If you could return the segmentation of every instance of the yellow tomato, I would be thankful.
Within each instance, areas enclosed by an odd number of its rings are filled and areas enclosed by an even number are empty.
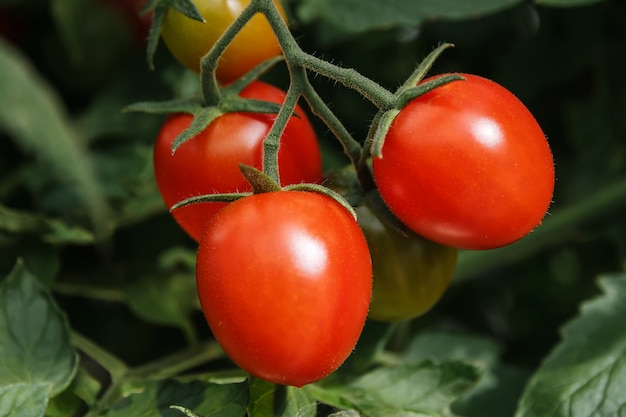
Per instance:
[[[172,8],[168,8],[164,19],[161,35],[165,43],[173,55],[185,66],[196,72],[200,72],[200,60],[211,48],[223,33],[241,13],[248,4],[250,0],[192,0],[206,22],[202,23],[189,18]],[[231,82],[265,60],[280,55],[281,51],[278,41],[267,20],[262,14],[257,14],[247,23],[224,52],[219,61],[216,73],[218,80],[223,83]],[[285,18],[284,12],[278,1],[274,1],[281,15]]]

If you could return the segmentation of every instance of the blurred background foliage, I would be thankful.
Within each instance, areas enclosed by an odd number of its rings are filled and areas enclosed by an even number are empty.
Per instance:
[[[73,327],[133,365],[178,349],[209,333],[197,308],[193,284],[194,244],[173,222],[160,199],[152,173],[151,146],[163,117],[121,112],[130,102],[185,97],[197,92],[197,76],[181,67],[161,44],[155,58],[156,70],[149,70],[145,60],[147,21],[136,16],[142,1],[104,0],[0,0],[0,273],[3,277],[21,256],[29,269],[53,288]],[[597,293],[595,276],[622,269],[626,258],[626,74],[626,2],[621,0],[591,1],[419,1],[291,0],[288,4],[293,31],[304,50],[341,65],[354,68],[388,88],[396,88],[434,46],[444,41],[456,44],[436,64],[431,73],[454,71],[475,73],[493,79],[515,93],[535,115],[549,139],[556,161],[557,182],[554,202],[544,226],[519,243],[503,250],[462,254],[456,282],[432,312],[410,324],[416,330],[434,325],[471,331],[500,340],[505,359],[521,368],[535,367],[559,338],[558,328],[577,311],[580,302]],[[355,137],[364,138],[375,109],[356,94],[320,77],[314,84]],[[326,128],[317,126],[329,170],[347,163]],[[286,70],[279,65],[266,78],[281,86],[287,86]]]

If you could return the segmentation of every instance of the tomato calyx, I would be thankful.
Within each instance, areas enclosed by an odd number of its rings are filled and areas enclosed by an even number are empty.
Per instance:
[[[281,191],[281,186],[263,172],[255,168],[245,164],[239,164],[239,168],[242,174],[246,179],[251,186],[254,194],[259,194],[263,193]]]
[[[253,190],[253,194],[258,194],[270,192],[285,191],[294,191],[311,192],[324,195],[334,200],[348,211],[356,219],[356,213],[351,203],[346,200],[341,194],[325,186],[318,184],[307,183],[293,184],[281,187],[265,173],[253,167],[240,163],[239,167],[242,174],[250,184]]]
[[[153,17],[151,26],[149,32],[146,53],[147,62],[150,69],[154,69],[154,63],[153,59],[157,48],[165,16],[169,7],[173,8],[189,18],[205,24],[205,20],[200,13],[194,3],[190,0],[153,0],[145,4],[139,14],[146,14],[153,10]]]
[[[142,112],[154,114],[164,114],[185,113],[193,115],[193,120],[189,127],[182,131],[175,139],[172,146],[172,154],[182,145],[195,137],[203,131],[219,117],[225,114],[239,112],[276,114],[281,110],[281,105],[275,103],[259,100],[239,97],[236,93],[244,87],[226,89],[218,105],[206,107],[200,99],[196,98],[177,99],[159,102],[138,102],[125,107],[124,112]]]
[[[253,192],[207,194],[188,198],[180,201],[171,206],[170,212],[180,208],[199,203],[214,202],[219,202],[230,203],[240,199],[251,195],[274,192],[287,191],[291,191],[312,192],[326,196],[334,200],[349,212],[356,221],[357,216],[352,204],[345,199],[340,193],[328,187],[319,184],[307,183],[293,184],[282,187],[265,173],[255,168],[245,164],[239,164],[239,169],[252,188]]]

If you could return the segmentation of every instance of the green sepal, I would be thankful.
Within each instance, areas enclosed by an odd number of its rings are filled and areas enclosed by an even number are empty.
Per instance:
[[[352,206],[342,195],[335,191],[329,188],[322,185],[309,183],[303,183],[297,184],[290,185],[283,187],[283,191],[292,191],[313,192],[324,195],[333,199],[348,211],[353,217],[356,222],[357,216],[355,211]]]
[[[407,89],[416,86],[424,78],[426,74],[431,68],[434,63],[445,50],[454,47],[454,44],[450,43],[442,43],[430,53],[419,63],[417,67],[414,71],[407,79],[402,86],[400,86],[396,92],[396,95]]]
[[[193,114],[202,107],[202,101],[198,98],[188,98],[186,99],[177,99],[158,102],[136,102],[125,107],[122,111],[125,112],[141,112],[153,114],[187,113],[189,114]]]
[[[160,0],[156,0],[154,7],[154,11],[147,41],[146,52],[146,60],[149,69],[154,70],[154,57],[159,41],[161,31],[167,8]]]
[[[254,194],[257,194],[269,192],[274,192],[281,191],[281,187],[267,175],[261,171],[253,167],[243,164],[239,164],[239,168],[241,172],[251,186],[253,190]]]
[[[209,194],[191,197],[180,201],[176,203],[170,207],[169,211],[172,212],[177,209],[198,203],[217,202],[228,203],[233,202],[242,198],[252,195],[252,193],[223,193],[219,194]]]
[[[172,8],[191,19],[195,20],[202,23],[206,22],[200,13],[195,5],[192,0],[157,0],[156,3],[157,5],[162,4]]]
[[[254,99],[246,99],[239,97],[226,97],[220,107],[224,113],[235,112],[261,113],[276,114],[282,109],[280,104]]]
[[[216,107],[208,107],[206,108],[202,108],[196,111],[189,127],[181,132],[175,139],[172,145],[172,154],[182,145],[186,142],[199,134],[207,128],[215,119],[224,114],[222,110]]]
[[[401,90],[397,93],[396,104],[396,109],[401,109],[407,105],[412,100],[433,90],[438,87],[445,85],[453,81],[464,80],[464,78],[459,74],[447,74],[419,85]]]
[[[140,14],[145,14],[154,9],[152,21],[149,32],[146,51],[146,58],[149,69],[154,69],[154,57],[158,44],[165,16],[168,8],[172,8],[193,20],[204,23],[206,22],[196,7],[192,0],[149,0],[141,9]]]
[[[382,158],[382,150],[386,136],[394,120],[404,107],[411,101],[439,87],[454,81],[465,80],[460,74],[447,74],[414,87],[408,87],[399,90],[396,94],[396,103],[394,108],[384,112],[380,117],[376,126],[369,151],[371,156]]]
[[[401,110],[397,109],[392,109],[383,113],[379,119],[372,139],[371,146],[369,151],[371,156],[381,158],[382,156],[382,149],[387,133],[393,122]]]

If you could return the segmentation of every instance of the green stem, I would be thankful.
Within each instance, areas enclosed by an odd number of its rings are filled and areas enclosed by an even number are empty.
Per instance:
[[[386,110],[394,107],[396,102],[394,94],[389,91],[372,80],[364,76],[354,69],[339,67],[329,62],[306,53],[302,51],[300,51],[289,58],[292,62],[326,77],[333,80],[337,81],[346,87],[356,91],[375,105],[379,110]]]
[[[306,53],[300,48],[287,25],[271,0],[254,0],[250,3],[257,3],[258,10],[266,16],[282,48],[287,64],[293,67],[303,67],[333,80],[337,81],[345,86],[358,92],[379,108],[385,110],[393,107],[395,103],[395,98],[394,94],[370,79],[364,76],[355,70],[343,68]]]
[[[115,302],[122,302],[126,301],[126,297],[123,291],[114,289],[97,288],[92,286],[72,283],[64,283],[60,282],[53,285],[53,290],[58,293],[70,296],[89,298],[102,301]]]
[[[78,333],[73,331],[71,336],[73,345],[100,365],[109,373],[114,384],[128,372],[128,367],[122,361],[90,340]]]
[[[216,77],[216,71],[220,57],[235,37],[242,29],[245,25],[259,10],[257,3],[253,0],[226,30],[209,51],[201,60],[201,90],[205,106],[211,106],[218,105],[221,100],[221,93],[219,84]]]
[[[263,142],[263,172],[272,180],[277,184],[281,184],[280,179],[278,163],[278,154],[280,143],[280,139],[287,123],[289,119],[293,115],[298,101],[301,95],[301,88],[292,82],[288,90],[283,104],[267,136]]]
[[[623,212],[626,205],[626,177],[575,204],[564,208],[553,215],[549,215],[540,226],[530,234],[516,243],[497,249],[486,251],[471,251],[463,252],[459,258],[455,279],[456,283],[475,278],[487,272],[519,261],[572,238],[584,226]]]
[[[223,357],[224,353],[220,346],[215,341],[211,341],[195,345],[189,348],[153,362],[147,364],[130,370],[128,374],[128,379],[161,379],[174,376],[208,362]]]
[[[339,119],[330,109],[325,102],[319,95],[307,79],[303,91],[303,95],[313,113],[321,120],[322,120],[329,129],[340,142],[346,154],[356,168],[361,154],[362,148],[359,142],[355,140]]]

